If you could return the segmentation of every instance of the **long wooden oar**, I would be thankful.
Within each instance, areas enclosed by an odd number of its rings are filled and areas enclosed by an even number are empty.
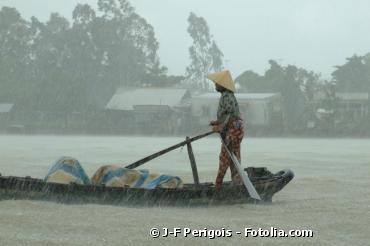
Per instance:
[[[223,145],[224,145],[225,149],[233,163],[243,182],[243,183],[247,190],[250,196],[251,197],[257,200],[261,200],[261,199],[255,188],[249,178],[245,171],[243,170],[242,169],[241,165],[236,157],[233,152],[230,151],[222,138],[223,137],[220,137]]]
[[[144,158],[137,161],[131,164],[126,166],[125,168],[132,169],[144,164],[145,163],[156,158],[173,150],[183,146],[187,144],[188,143],[198,140],[214,133],[214,131],[210,131],[210,132],[205,133],[188,139],[184,141],[172,146],[162,150]]]

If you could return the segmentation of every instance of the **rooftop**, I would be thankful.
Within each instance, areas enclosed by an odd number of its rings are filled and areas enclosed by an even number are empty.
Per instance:
[[[238,99],[242,99],[257,100],[267,99],[273,97],[277,95],[279,93],[235,93],[235,97]],[[205,98],[212,99],[216,99],[220,98],[220,93],[206,93],[196,96],[196,98],[202,98],[207,99]]]
[[[120,88],[113,96],[106,106],[106,109],[121,110],[133,110],[135,106],[152,106],[165,105],[171,107],[176,107],[183,106],[185,98],[190,97],[189,92],[185,89],[163,88],[138,88],[134,89]]]
[[[0,104],[0,113],[6,113],[10,112],[14,105],[15,104],[7,103],[2,103],[4,104]]]
[[[336,97],[337,97],[342,100],[369,100],[369,93],[365,92],[348,92],[344,93],[336,93]]]

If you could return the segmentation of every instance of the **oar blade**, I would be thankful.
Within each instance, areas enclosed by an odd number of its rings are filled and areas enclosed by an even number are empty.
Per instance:
[[[244,184],[250,196],[251,197],[257,200],[261,200],[261,199],[255,188],[249,178],[247,174],[244,170],[242,170],[241,166],[238,160],[234,154],[232,152],[231,154],[234,165],[236,168],[238,172],[241,177]]]
[[[261,199],[255,188],[249,178],[247,174],[243,169],[242,171],[241,165],[235,155],[231,152],[230,151],[227,146],[224,142],[222,138],[221,139],[222,143],[224,146],[227,152],[235,167],[243,182],[243,183],[247,190],[251,198],[258,200],[262,200]]]

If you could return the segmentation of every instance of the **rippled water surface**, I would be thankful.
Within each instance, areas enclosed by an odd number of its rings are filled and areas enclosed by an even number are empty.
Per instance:
[[[370,239],[370,140],[360,139],[245,139],[242,146],[242,161],[244,166],[265,166],[274,172],[287,168],[292,169],[297,177],[283,190],[274,196],[272,205],[255,205],[251,204],[224,206],[196,207],[137,207],[88,205],[67,205],[48,202],[26,201],[0,201],[0,245],[225,245],[229,244],[238,245],[369,245]],[[127,164],[182,140],[181,138],[150,137],[95,137],[73,136],[0,136],[0,171],[3,175],[43,177],[51,163],[61,156],[71,156],[77,158],[90,176],[102,164]],[[227,229],[235,231],[243,231],[245,227],[269,229],[271,227],[287,230],[294,229],[310,229],[314,231],[314,238],[247,238],[240,235],[234,235],[230,238],[218,238],[214,239],[173,237],[153,239],[148,233],[151,227],[163,228],[186,227],[194,229]],[[208,137],[193,144],[201,181],[214,181],[218,166],[219,139],[213,137]],[[182,150],[176,150],[147,164],[143,167],[169,174],[180,175],[186,182],[191,182],[192,176],[186,148]]]

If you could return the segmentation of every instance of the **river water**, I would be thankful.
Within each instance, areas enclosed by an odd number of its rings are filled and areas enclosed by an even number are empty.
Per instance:
[[[256,139],[252,138],[243,140],[242,151],[242,163],[246,166],[265,166],[274,172],[287,168],[294,170],[295,177],[287,187],[273,197],[273,203],[269,205],[245,204],[241,205],[198,207],[142,207],[87,205],[68,205],[49,202],[27,201],[0,201],[0,245],[204,245],[370,245],[370,139]],[[51,163],[61,156],[72,156],[80,161],[90,177],[98,167],[105,164],[127,164],[154,152],[183,140],[179,138],[153,137],[98,137],[76,136],[7,136],[0,136],[0,171],[3,175],[44,177]],[[313,238],[288,238],[244,237],[244,234],[226,238],[222,237],[216,239],[177,236],[153,238],[149,234],[149,230],[153,227],[204,229],[212,230],[221,229],[244,232],[244,228],[263,229],[275,228],[283,230],[308,229],[313,231]],[[214,181],[218,166],[218,154],[221,142],[215,137],[208,137],[193,144],[196,160],[201,181]],[[142,166],[168,174],[179,175],[187,182],[191,182],[192,176],[186,149],[174,151]],[[229,172],[226,179],[230,179]]]

